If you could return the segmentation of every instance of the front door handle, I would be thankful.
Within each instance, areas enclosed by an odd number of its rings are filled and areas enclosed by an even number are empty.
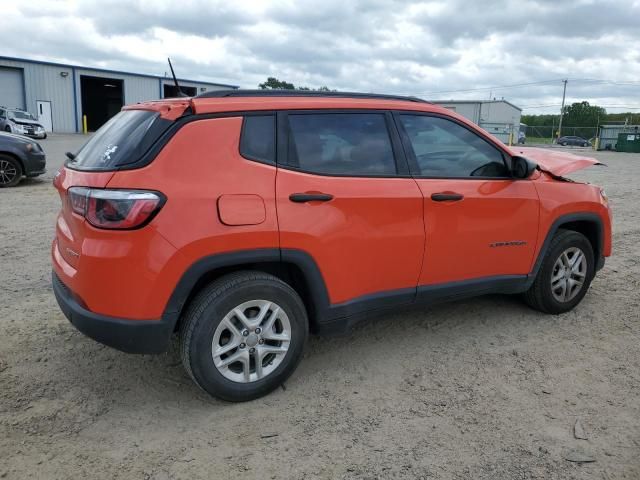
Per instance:
[[[433,193],[430,198],[434,201],[442,202],[445,201],[459,201],[463,199],[465,197],[461,194],[457,193]]]
[[[317,201],[321,202],[325,202],[329,201],[333,199],[333,195],[329,194],[321,193],[294,193],[289,196],[290,201],[297,203],[303,203]]]

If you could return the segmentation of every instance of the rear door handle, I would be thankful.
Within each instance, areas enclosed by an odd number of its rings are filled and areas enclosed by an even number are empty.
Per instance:
[[[294,193],[289,196],[290,201],[297,203],[303,203],[317,201],[322,202],[326,202],[331,200],[334,198],[332,194],[318,193]]]
[[[465,197],[461,194],[457,193],[433,193],[430,198],[434,201],[442,202],[445,201],[459,201],[463,199]]]

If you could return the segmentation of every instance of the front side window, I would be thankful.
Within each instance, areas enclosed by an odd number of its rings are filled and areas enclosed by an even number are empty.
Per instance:
[[[470,177],[511,177],[505,165],[502,153],[494,146],[470,130],[452,121],[443,118],[432,116],[401,114],[400,119],[414,152],[418,171],[413,173],[417,175],[431,177],[459,178]]]
[[[290,166],[314,173],[333,175],[378,176],[395,175],[396,168],[392,146],[384,113],[322,113],[320,114],[292,114],[288,115],[289,129],[288,162]]]

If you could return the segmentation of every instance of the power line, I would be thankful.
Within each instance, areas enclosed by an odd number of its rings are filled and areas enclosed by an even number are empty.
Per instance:
[[[405,95],[426,96],[447,94],[452,93],[467,93],[511,89],[534,86],[545,86],[550,84],[563,82],[566,79],[554,79],[548,80],[516,84],[481,87],[465,89],[446,90],[426,92],[420,92],[402,93]],[[605,79],[575,78],[568,78],[567,80],[575,83],[608,84],[620,86],[640,86],[640,81],[631,81],[633,80],[624,81]]]
[[[449,93],[459,93],[481,91],[485,91],[505,89],[546,84],[559,82],[563,80],[548,80],[544,81],[526,83],[507,85],[485,87],[481,87],[468,89],[462,89],[442,91],[423,92],[419,93],[413,93],[413,95],[433,95]]]

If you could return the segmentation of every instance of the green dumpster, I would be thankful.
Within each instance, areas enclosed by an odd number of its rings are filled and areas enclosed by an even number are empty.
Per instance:
[[[618,134],[618,138],[616,146],[616,151],[622,152],[635,153],[640,153],[640,133],[636,132],[631,132],[629,133],[622,133]]]

